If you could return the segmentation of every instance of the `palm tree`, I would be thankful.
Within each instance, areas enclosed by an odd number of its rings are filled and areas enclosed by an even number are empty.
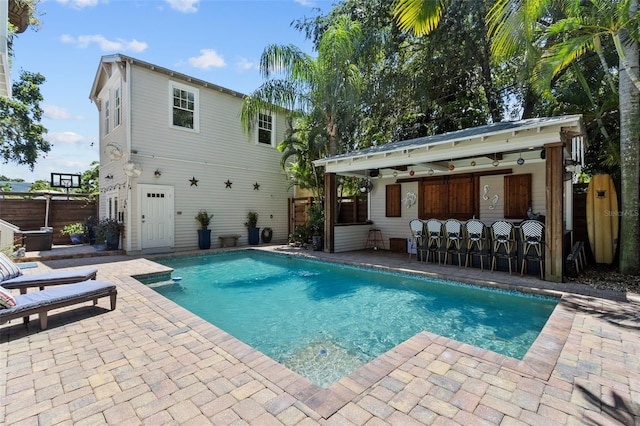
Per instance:
[[[611,68],[603,57],[601,38],[610,36],[615,46],[619,61],[618,67],[619,79],[618,88],[620,119],[621,219],[620,272],[640,275],[640,208],[638,183],[640,179],[640,84],[638,77],[640,62],[639,41],[640,15],[638,11],[638,0],[583,0],[565,2],[563,10],[567,17],[551,24],[538,36],[537,45],[550,45],[549,40],[558,40],[549,47],[538,62],[535,77],[543,83],[541,87],[549,87],[553,78],[586,52],[596,51],[607,73]],[[496,46],[497,50],[513,48],[513,44],[524,37],[518,37],[518,30],[527,27],[524,23],[544,18],[545,9],[553,0],[500,0],[494,5],[489,18],[495,31],[495,39],[502,43]]]
[[[338,123],[350,115],[350,109],[357,105],[361,78],[359,70],[354,61],[361,33],[359,23],[343,16],[323,34],[318,45],[318,57],[314,58],[292,45],[270,45],[264,51],[261,58],[260,67],[263,77],[268,80],[249,96],[245,98],[241,115],[241,120],[245,130],[251,132],[255,125],[258,114],[278,108],[289,110],[294,116],[311,115],[321,121],[325,131],[329,155],[335,155],[338,151]],[[273,74],[281,74],[283,78],[271,78]]]
[[[316,167],[312,162],[325,156],[327,147],[326,140],[323,136],[323,129],[319,127],[310,128],[305,119],[297,120],[296,125],[290,124],[287,133],[287,137],[278,146],[279,151],[282,152],[281,162],[281,166],[286,173],[291,186],[297,186],[302,189],[307,189],[311,190],[313,195],[316,199],[320,199],[324,194],[324,167]]]

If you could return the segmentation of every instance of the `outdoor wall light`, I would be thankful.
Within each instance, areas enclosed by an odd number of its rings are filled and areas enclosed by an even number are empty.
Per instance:
[[[159,169],[156,169],[154,173],[154,175],[157,179],[158,178],[161,176],[161,171],[160,173]]]
[[[396,171],[393,172],[393,176],[395,179],[398,175],[398,172]]]
[[[432,175],[434,174],[434,170],[430,168],[427,172],[429,174],[427,175]]]
[[[520,152],[520,155],[518,159],[517,158],[517,163],[518,165],[522,165],[526,162],[525,161],[522,157]]]

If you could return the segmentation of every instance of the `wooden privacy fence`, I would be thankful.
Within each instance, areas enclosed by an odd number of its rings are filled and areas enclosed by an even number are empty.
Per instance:
[[[45,225],[45,217],[47,213],[47,201],[45,196],[32,193],[5,192],[0,194],[0,219],[19,227],[21,231],[27,231],[38,230]],[[53,228],[53,244],[69,244],[69,236],[59,234],[65,225],[78,222],[83,222],[90,216],[98,217],[98,205],[97,198],[89,197],[85,194],[70,194],[68,198],[65,194],[53,196],[49,203],[48,226]]]
[[[338,197],[338,206],[337,223],[362,223],[368,221],[367,199],[367,195],[356,195],[358,196],[342,197]],[[292,234],[296,227],[305,225],[307,221],[307,210],[314,202],[314,197],[289,198],[289,226],[288,233]]]

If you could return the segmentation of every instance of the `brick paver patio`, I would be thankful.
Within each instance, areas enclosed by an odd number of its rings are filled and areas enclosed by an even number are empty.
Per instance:
[[[421,263],[395,253],[368,251],[334,254],[274,247],[265,248],[337,261],[368,265],[528,291],[546,291],[563,297],[537,340],[523,360],[517,360],[423,331],[324,390],[243,343],[164,298],[130,276],[167,272],[164,267],[146,259],[123,255],[43,261],[25,273],[93,265],[99,269],[98,279],[115,283],[118,288],[118,307],[110,312],[106,298],[95,307],[88,304],[52,312],[47,330],[40,331],[35,320],[27,331],[19,320],[0,326],[0,424],[17,425],[176,424],[327,425],[457,425],[640,424],[640,299],[639,295],[597,291],[578,284],[552,284],[530,277]]]

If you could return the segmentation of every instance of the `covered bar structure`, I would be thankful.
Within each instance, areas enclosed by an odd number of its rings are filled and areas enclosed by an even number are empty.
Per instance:
[[[313,164],[325,167],[325,252],[340,252],[364,249],[371,230],[390,243],[411,237],[410,220],[418,219],[456,220],[463,223],[477,218],[489,228],[495,221],[507,221],[517,227],[527,219],[536,219],[544,224],[543,236],[542,275],[545,280],[559,282],[563,280],[564,259],[572,244],[573,178],[583,165],[586,135],[581,114],[500,122],[437,135],[394,142],[317,160]],[[337,188],[342,179],[365,178],[367,183],[361,190],[368,192],[368,221],[364,223],[337,223],[338,207]],[[413,250],[408,242],[407,251]],[[516,261],[522,262],[522,254]]]

